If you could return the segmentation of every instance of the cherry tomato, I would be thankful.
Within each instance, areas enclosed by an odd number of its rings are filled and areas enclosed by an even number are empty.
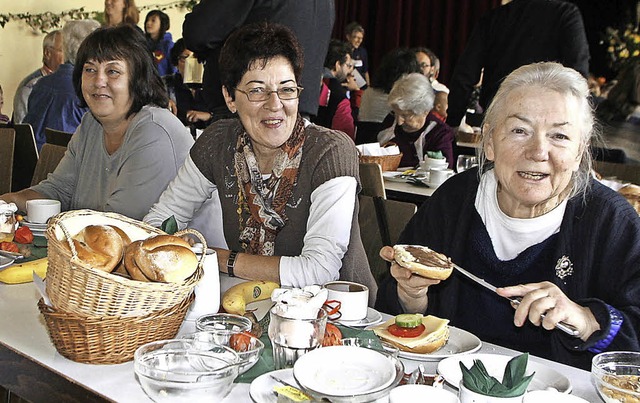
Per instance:
[[[32,243],[34,239],[34,236],[30,228],[25,226],[26,227],[21,227],[16,230],[14,236],[14,241],[19,243],[26,244]]]
[[[11,242],[0,242],[0,250],[4,250],[5,251],[19,253],[19,249],[18,247],[15,243]]]
[[[395,324],[393,324],[388,327],[388,331],[393,335],[397,337],[407,338],[411,338],[420,336],[425,330],[425,325],[421,324],[416,327],[410,328],[401,327]]]
[[[230,347],[234,350],[238,352],[245,352],[249,350],[251,346],[252,339],[252,335],[247,332],[241,332],[243,333],[233,334],[230,339]]]
[[[342,334],[340,330],[333,324],[327,323],[325,328],[325,332],[322,344],[323,347],[341,345]]]

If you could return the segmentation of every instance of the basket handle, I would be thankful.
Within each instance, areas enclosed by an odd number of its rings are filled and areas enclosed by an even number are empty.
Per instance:
[[[66,238],[66,240],[70,248],[72,254],[72,258],[77,258],[78,254],[71,236],[68,230],[61,221],[59,221],[55,223],[60,227],[64,234]]]
[[[178,231],[172,235],[179,237],[186,234],[191,234],[197,237],[202,244],[203,250],[203,252],[200,257],[199,264],[202,265],[204,264],[204,259],[206,256],[207,245],[206,240],[202,234],[198,231],[193,229],[183,229],[185,230]]]

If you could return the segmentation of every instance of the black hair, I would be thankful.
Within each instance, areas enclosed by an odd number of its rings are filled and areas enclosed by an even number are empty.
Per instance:
[[[186,48],[183,38],[179,38],[174,44],[173,48],[171,49],[169,59],[170,57],[170,63],[174,66],[178,66],[179,60],[179,58],[183,52]]]
[[[421,69],[415,55],[414,51],[407,48],[397,48],[384,55],[377,69],[372,81],[372,87],[382,89],[385,93],[389,93],[395,81],[405,74],[417,72],[420,73]]]
[[[90,60],[94,60],[98,62],[104,62],[114,60],[122,60],[127,64],[130,76],[129,87],[132,104],[128,112],[127,117],[140,111],[143,106],[151,104],[164,108],[168,106],[168,96],[162,80],[158,72],[151,54],[148,50],[144,35],[138,28],[128,24],[118,26],[101,28],[91,33],[82,43],[77,54],[73,74],[74,88],[82,106],[87,106],[82,93],[82,75],[85,63]]]
[[[220,53],[219,60],[219,65],[221,82],[233,99],[234,95],[233,89],[237,87],[245,73],[253,66],[263,67],[272,59],[281,56],[290,62],[297,82],[299,85],[304,63],[304,57],[302,48],[295,35],[290,29],[283,25],[275,23],[262,22],[245,25],[239,28],[228,37]]]
[[[350,44],[333,38],[330,42],[325,59],[324,63],[324,67],[331,69],[335,68],[336,61],[343,65],[346,61],[347,55],[351,55],[352,49]]]
[[[151,10],[146,15],[144,24],[145,26],[145,36],[147,36],[150,40],[151,38],[150,34],[146,33],[146,24],[150,18],[154,16],[158,16],[160,21],[160,30],[159,35],[157,41],[162,40],[165,34],[170,28],[170,20],[169,16],[165,13],[159,10]]]

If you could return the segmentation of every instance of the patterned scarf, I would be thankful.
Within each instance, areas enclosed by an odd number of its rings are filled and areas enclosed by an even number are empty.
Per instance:
[[[264,181],[257,161],[249,135],[244,130],[238,137],[236,151],[234,155],[234,164],[238,179],[238,213],[240,229],[240,243],[244,252],[252,254],[273,256],[275,249],[275,239],[278,233],[286,224],[288,220],[285,213],[285,207],[292,194],[297,178],[302,155],[302,148],[305,139],[303,119],[298,115],[292,135],[280,148],[279,152],[275,159],[270,177]]]

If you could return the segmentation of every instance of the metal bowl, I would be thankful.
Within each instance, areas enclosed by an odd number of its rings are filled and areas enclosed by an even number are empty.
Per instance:
[[[134,354],[134,370],[143,389],[148,396],[156,402],[184,402],[220,400],[228,394],[236,377],[238,376],[240,363],[237,353],[230,348],[213,343],[194,340],[172,339],[152,342],[139,347]]]

